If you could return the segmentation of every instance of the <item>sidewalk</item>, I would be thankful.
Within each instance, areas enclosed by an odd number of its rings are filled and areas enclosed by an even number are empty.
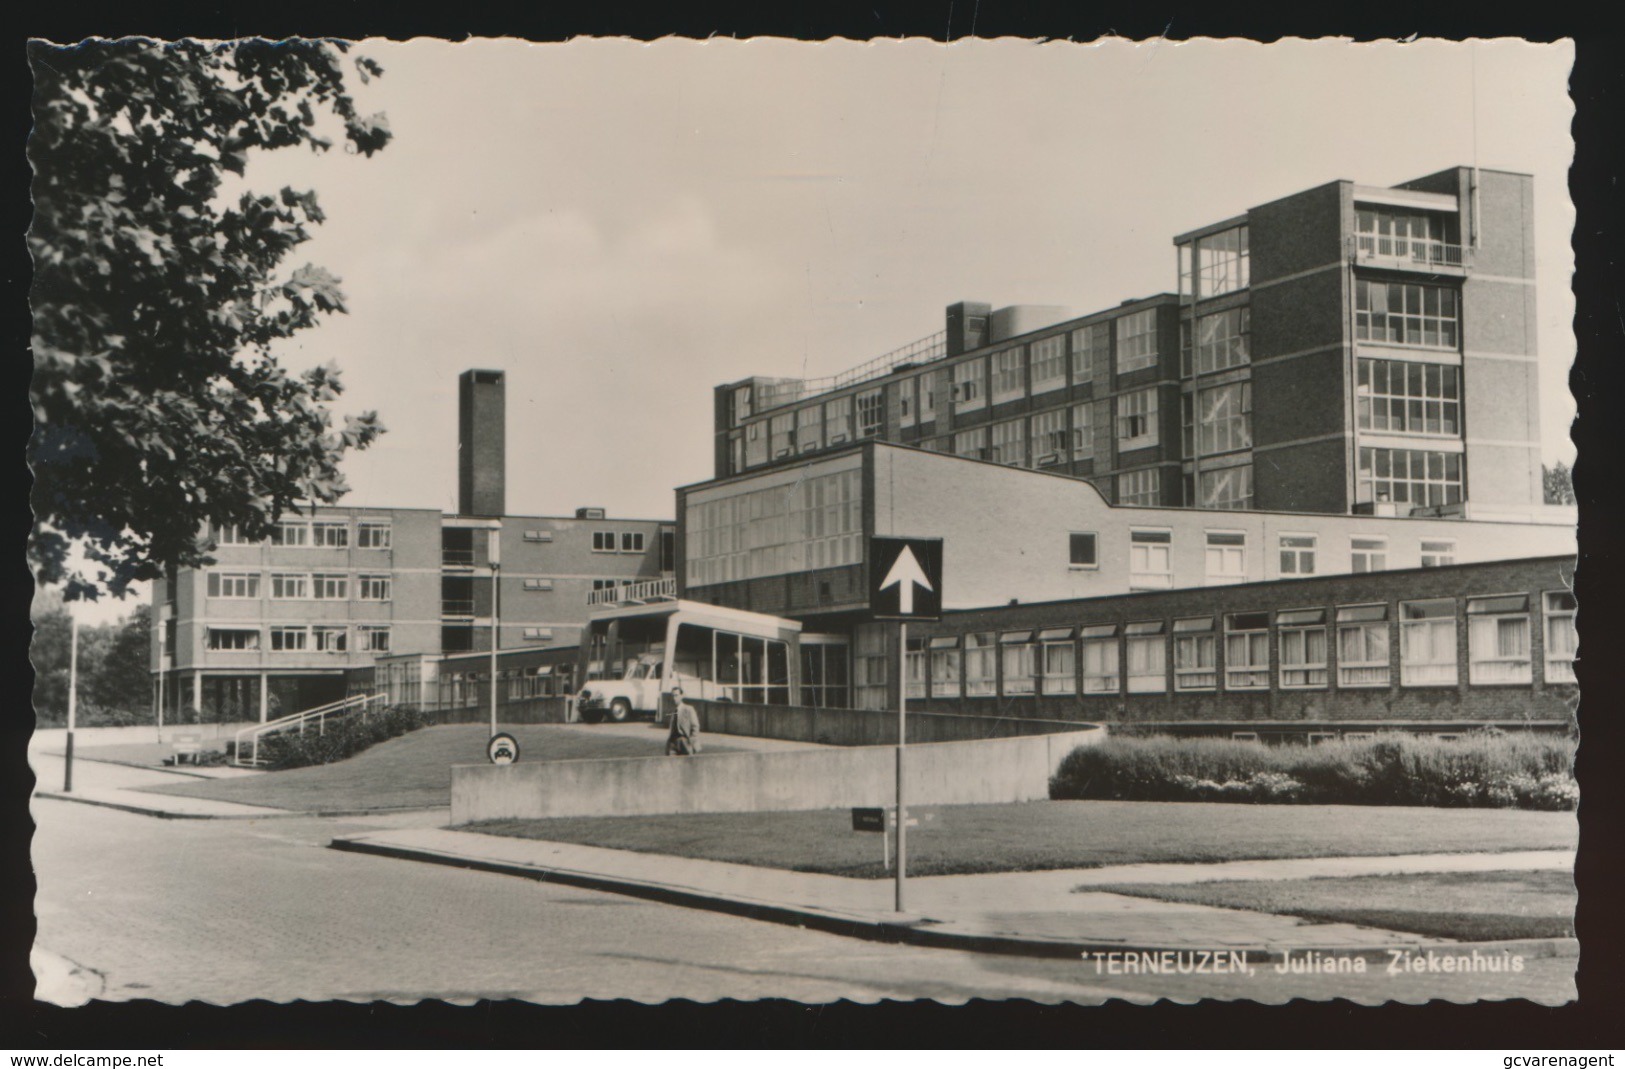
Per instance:
[[[37,750],[29,755],[36,779],[34,797],[96,805],[151,816],[176,819],[251,819],[287,817],[305,815],[294,811],[181,796],[149,793],[141,788],[179,782],[189,777],[189,772],[74,758],[74,789],[70,792],[62,791],[65,761],[61,756],[44,750]]]
[[[1469,950],[1469,944],[1347,924],[1307,922],[1296,918],[1082,890],[1079,886],[1115,882],[1181,882],[1203,879],[1288,879],[1306,876],[1572,866],[1573,854],[1566,851],[1242,862],[1223,865],[1140,865],[1084,870],[913,878],[907,882],[907,913],[895,913],[892,881],[864,880],[443,829],[417,828],[334,839],[332,848],[555,881],[872,939],[993,952],[1066,957],[1109,951],[1243,950],[1250,961],[1279,960],[1286,953],[1313,950],[1386,961],[1389,948]],[[1574,940],[1520,940],[1514,951],[1530,958],[1574,954]],[[1488,944],[1498,951],[1513,944]]]

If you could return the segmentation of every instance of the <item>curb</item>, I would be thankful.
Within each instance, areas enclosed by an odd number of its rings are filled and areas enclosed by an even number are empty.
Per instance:
[[[245,820],[276,819],[306,815],[298,811],[275,810],[265,813],[242,814],[188,813],[143,806],[130,803],[91,798],[67,792],[51,791],[36,791],[34,797],[65,801],[165,819],[196,820]]]
[[[1404,951],[1414,955],[1443,952],[1449,956],[1510,954],[1532,959],[1578,957],[1578,939],[1563,938],[1468,942],[1439,942],[1419,936],[1402,944],[1358,947],[1270,946],[1253,945],[1220,948],[1171,945],[1147,946],[1113,942],[1018,936],[957,929],[951,923],[905,914],[892,919],[809,906],[765,902],[626,877],[466,857],[425,849],[370,842],[364,836],[332,839],[329,849],[456,867],[616,893],[872,941],[1013,956],[1077,959],[1109,954],[1155,956],[1218,949],[1229,951],[1248,964],[1278,964],[1293,956],[1315,955],[1377,962],[1391,960],[1391,951]]]

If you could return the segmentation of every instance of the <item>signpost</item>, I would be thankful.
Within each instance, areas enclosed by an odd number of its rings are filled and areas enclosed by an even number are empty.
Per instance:
[[[500,528],[492,528],[488,533],[488,555],[491,572],[491,593],[492,601],[490,671],[490,705],[491,731],[494,738],[497,734],[498,718],[498,653],[500,629]]]
[[[868,557],[870,580],[870,615],[877,620],[898,620],[897,662],[898,670],[898,743],[896,753],[896,798],[897,854],[894,907],[900,913],[905,911],[906,841],[907,816],[904,767],[906,739],[907,670],[907,622],[912,619],[939,619],[942,602],[942,539],[934,538],[875,537],[871,538]]]

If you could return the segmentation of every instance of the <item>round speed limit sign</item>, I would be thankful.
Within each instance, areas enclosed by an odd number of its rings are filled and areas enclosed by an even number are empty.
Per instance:
[[[508,733],[498,733],[489,740],[487,750],[488,757],[491,763],[497,765],[506,765],[515,763],[518,759],[520,754],[520,748],[516,739]]]

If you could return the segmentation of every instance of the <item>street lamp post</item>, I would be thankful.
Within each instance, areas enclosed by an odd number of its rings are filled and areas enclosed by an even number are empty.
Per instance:
[[[64,792],[72,792],[72,777],[74,738],[76,722],[77,682],[78,615],[70,609],[70,668],[67,709],[67,727],[65,753]]]
[[[490,735],[495,736],[498,730],[498,652],[500,629],[500,529],[491,529],[488,534],[488,554],[492,579],[492,618],[490,666]]]

